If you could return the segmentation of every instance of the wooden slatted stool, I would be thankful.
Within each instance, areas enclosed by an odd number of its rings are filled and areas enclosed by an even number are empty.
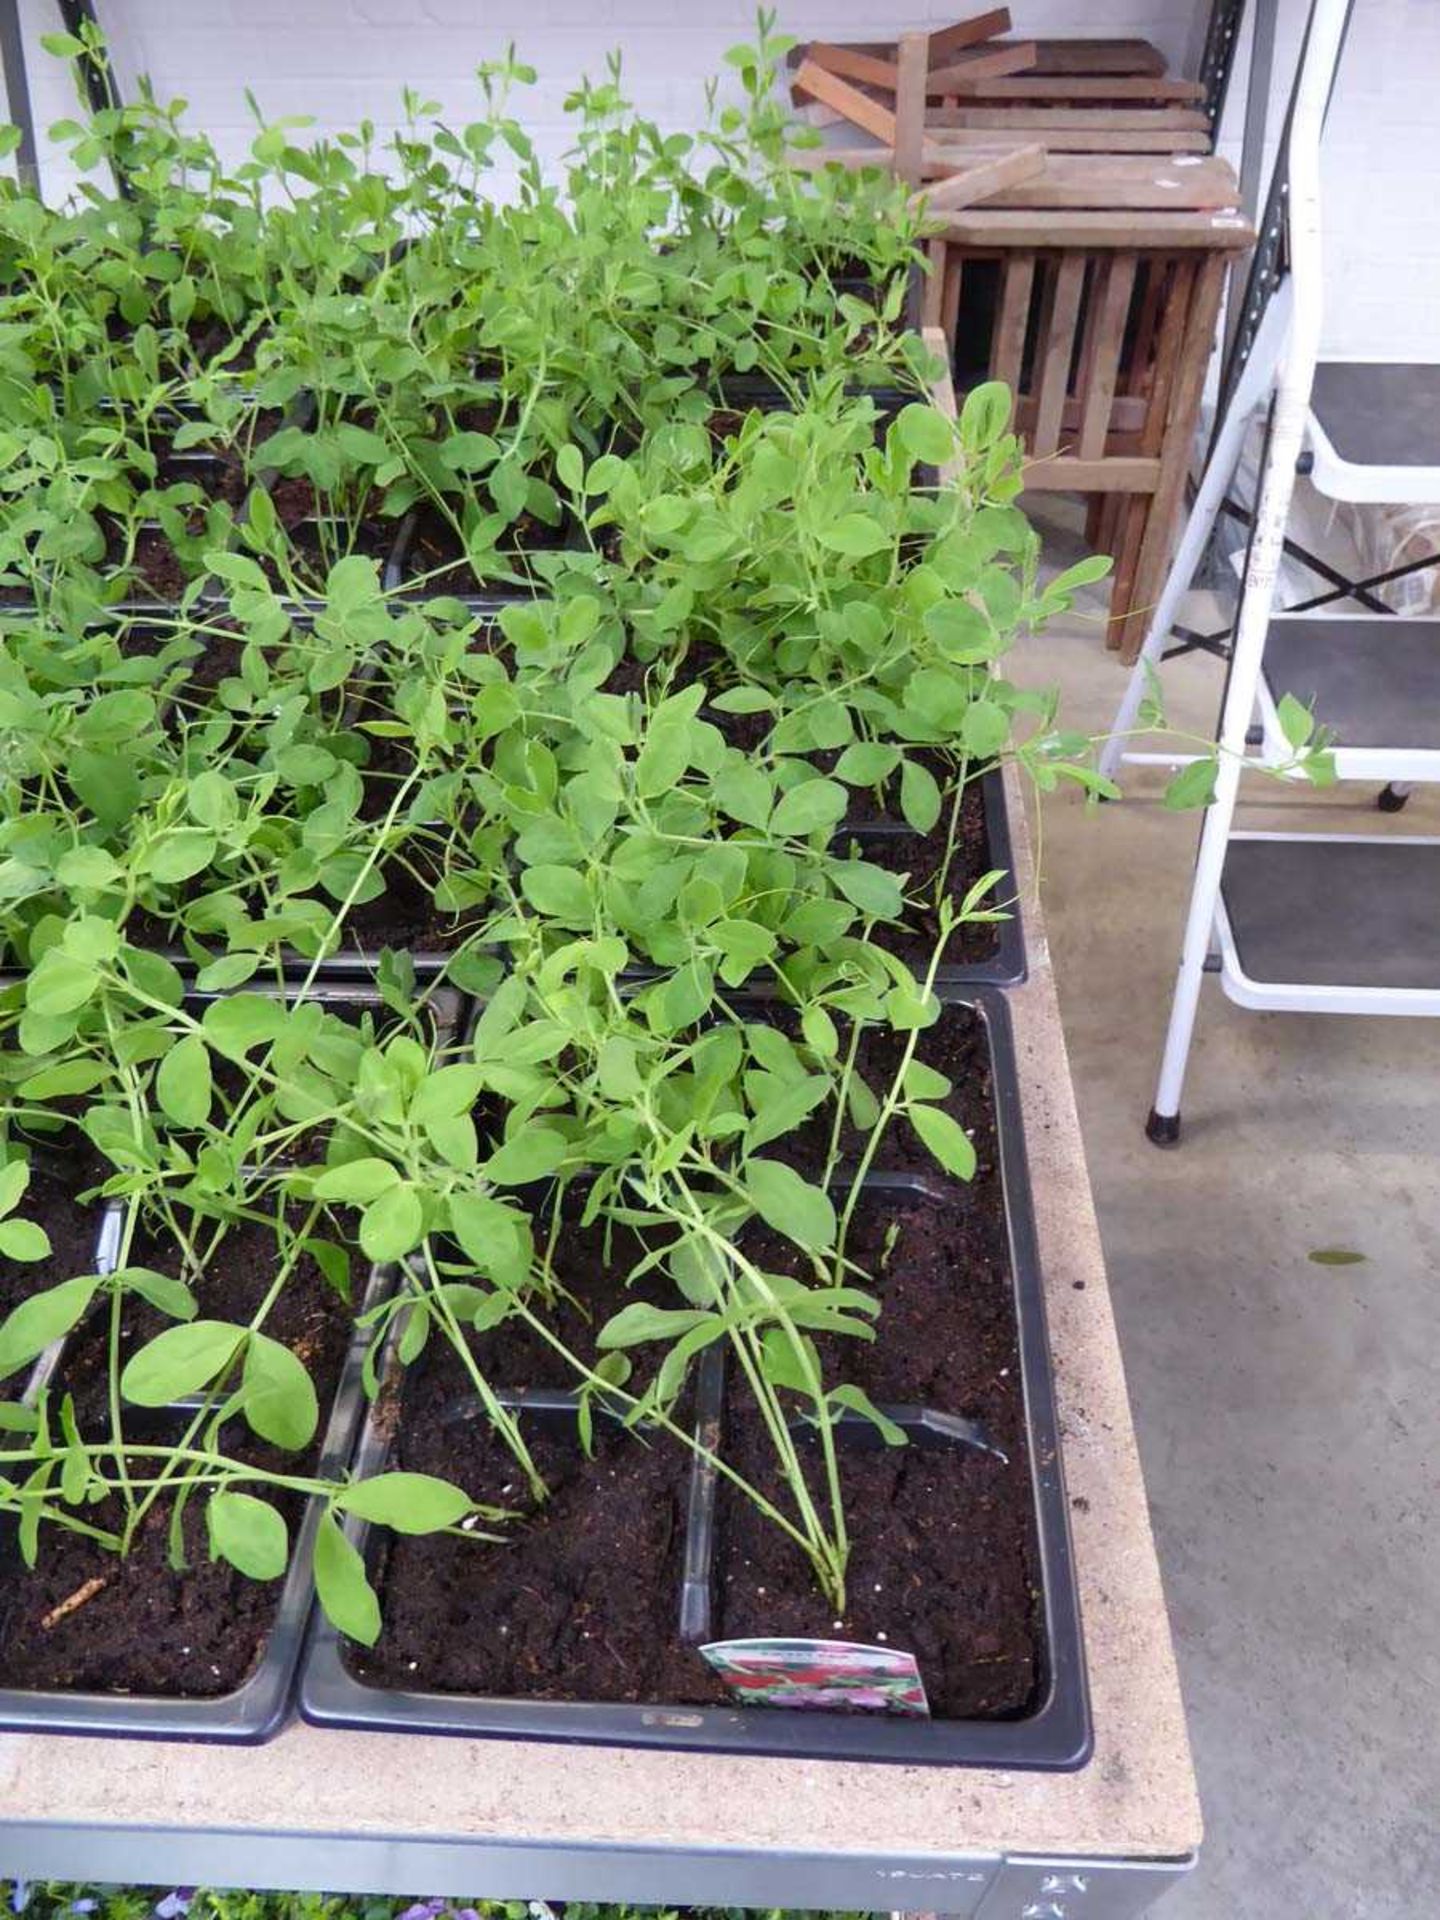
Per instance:
[[[948,213],[932,241],[923,319],[944,331],[962,390],[987,377],[1005,382],[1016,395],[1016,423],[1028,453],[1027,489],[1090,494],[1089,538],[1117,559],[1106,642],[1133,659],[1168,564],[1225,280],[1235,253],[1253,243],[1253,231],[1233,209],[1239,195],[1233,173],[1219,158],[1051,155],[1038,178],[999,191],[986,205]]]
[[[797,68],[793,85],[797,96],[823,104],[879,144],[841,149],[830,146],[793,151],[792,162],[815,165],[883,166],[918,188],[922,181],[931,181],[928,195],[934,207],[953,210],[985,200],[1001,188],[1018,186],[1044,169],[1044,151],[1038,143],[1010,141],[953,151],[929,140],[925,132],[927,89],[934,74],[935,36],[917,32],[901,36],[894,64],[842,59],[833,67],[807,57]],[[867,91],[858,83],[868,63],[888,75],[889,97],[883,84]],[[835,51],[820,46],[819,54]]]
[[[1001,7],[931,33],[904,33],[893,43],[811,43],[793,56],[792,97],[818,125],[846,119],[895,148],[897,173],[917,181],[922,148],[937,142],[954,149],[958,162],[974,147],[990,147],[997,137],[1041,144],[1050,152],[1208,153],[1213,137],[1199,82],[1169,78],[1159,55],[1146,42],[1042,42],[1004,38],[1012,24],[1008,9]],[[878,130],[892,112],[899,134],[894,141]]]
[[[1034,46],[1036,56],[1031,71],[1036,76],[1067,80],[1101,77],[1162,79],[1168,71],[1164,54],[1150,42],[1139,38],[1037,38],[1023,42],[1000,37],[1010,29],[1009,10],[1002,8],[980,18],[995,22],[995,37],[985,36],[986,50],[1003,51],[1018,45]],[[848,50],[885,59],[894,59],[896,40],[840,43]],[[974,45],[976,41],[955,37],[978,24],[972,21],[931,33],[931,40],[941,39],[941,46],[957,52],[961,45]],[[808,56],[809,48],[802,44],[791,50],[786,59],[792,69]]]
[[[936,112],[954,114],[977,104],[1006,114],[1075,105],[1092,114],[1113,111],[1194,112],[1204,90],[1195,82],[1170,79],[1160,52],[1145,40],[1031,40],[1006,37],[1012,24],[1008,8],[1000,7],[924,35],[902,35],[899,40],[855,43],[815,42],[792,49],[788,60],[793,69],[824,70],[853,84],[887,107],[900,87],[899,70],[907,41],[926,43],[925,100]],[[797,82],[791,95],[817,126],[853,116],[832,101]],[[1190,135],[1208,128],[1193,121],[1172,123],[1172,130]],[[1132,133],[1163,131],[1164,123],[1118,129]],[[1066,130],[1077,134],[1096,130],[1076,122]],[[957,119],[950,123],[961,130],[979,124]]]

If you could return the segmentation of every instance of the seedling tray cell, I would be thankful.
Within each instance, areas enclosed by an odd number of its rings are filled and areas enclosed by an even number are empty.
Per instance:
[[[958,860],[955,884],[950,890],[957,904],[971,878],[979,878],[979,872],[997,870],[1005,875],[986,904],[1003,909],[1008,917],[989,925],[994,944],[988,956],[943,961],[937,970],[935,986],[941,999],[964,998],[969,986],[980,983],[1014,987],[1025,981],[1027,968],[1021,904],[1014,891],[1013,878],[1015,870],[1008,801],[1003,773],[994,767],[980,777],[985,846],[978,870],[970,875]],[[864,857],[867,842],[873,846],[884,840],[921,846],[922,840],[899,821],[866,824],[841,830],[841,841],[856,841]],[[881,948],[893,944],[885,926],[877,926],[871,938]]]
[[[457,553],[444,563],[447,572],[457,570],[465,579],[455,582],[417,580],[416,551],[421,535],[420,515],[413,509],[401,520],[385,560],[381,582],[386,590],[419,599],[460,598],[468,605],[476,598],[476,580],[463,555]],[[559,528],[547,529],[553,536],[518,552],[517,572],[523,572],[525,561],[534,555],[580,549],[584,546],[583,531],[567,511]],[[523,578],[512,581],[498,580],[487,585],[477,597],[494,608],[535,599],[537,589]],[[544,593],[543,578],[539,593]]]
[[[790,397],[784,388],[765,375],[725,375],[715,387],[718,404],[728,410],[739,412],[755,410],[767,413],[787,411],[791,404]],[[920,392],[889,386],[870,386],[856,381],[846,384],[846,396],[852,399],[869,398],[875,406],[878,417],[877,431],[883,434],[884,429],[905,406],[922,398]],[[803,373],[796,378],[803,383],[806,377]]]

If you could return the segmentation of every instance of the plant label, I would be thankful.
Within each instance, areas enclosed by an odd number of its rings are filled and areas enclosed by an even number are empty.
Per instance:
[[[883,1712],[913,1717],[929,1717],[928,1702],[915,1655],[896,1649],[828,1640],[755,1638],[708,1643],[697,1649],[745,1704],[789,1708]]]

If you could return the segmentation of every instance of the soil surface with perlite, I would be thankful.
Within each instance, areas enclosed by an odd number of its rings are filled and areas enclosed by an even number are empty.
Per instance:
[[[283,1582],[254,1582],[209,1555],[203,1498],[189,1501],[182,1516],[184,1567],[170,1564],[171,1496],[161,1496],[142,1523],[124,1559],[61,1526],[43,1528],[37,1568],[23,1571],[12,1530],[0,1542],[0,1687],[209,1698],[232,1692],[250,1675],[263,1655],[275,1623]],[[322,1433],[347,1346],[349,1313],[312,1259],[303,1255],[265,1327],[305,1359],[319,1392]],[[255,1313],[275,1277],[275,1238],[260,1225],[233,1228],[197,1289],[203,1314],[244,1324]],[[103,1398],[105,1330],[87,1322],[66,1346],[57,1383],[83,1406]],[[303,1473],[318,1453],[319,1439],[303,1457],[257,1441],[237,1419],[226,1428],[226,1453],[272,1472]],[[169,1324],[142,1302],[128,1300],[121,1349],[131,1351]],[[122,1524],[121,1504],[113,1498],[85,1511],[86,1522],[103,1528]],[[156,1437],[178,1437],[188,1424],[184,1414],[157,1413]],[[294,1541],[304,1510],[298,1497],[278,1501]],[[173,1273],[176,1262],[143,1245],[138,1255]]]

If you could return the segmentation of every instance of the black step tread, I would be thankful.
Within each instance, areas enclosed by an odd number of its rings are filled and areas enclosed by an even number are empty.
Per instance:
[[[1339,457],[1350,464],[1384,467],[1440,467],[1440,365],[1421,363],[1328,361],[1317,366],[1310,407]]]
[[[1440,749],[1440,619],[1289,617],[1273,620],[1266,644],[1263,669],[1266,685],[1275,701],[1288,692],[1313,709],[1318,720],[1336,733],[1339,747],[1409,750]]]
[[[1240,964],[1246,975],[1258,984],[1440,990],[1440,845],[1404,840],[1337,840],[1302,836],[1282,839],[1236,837],[1228,844],[1221,891]]]

